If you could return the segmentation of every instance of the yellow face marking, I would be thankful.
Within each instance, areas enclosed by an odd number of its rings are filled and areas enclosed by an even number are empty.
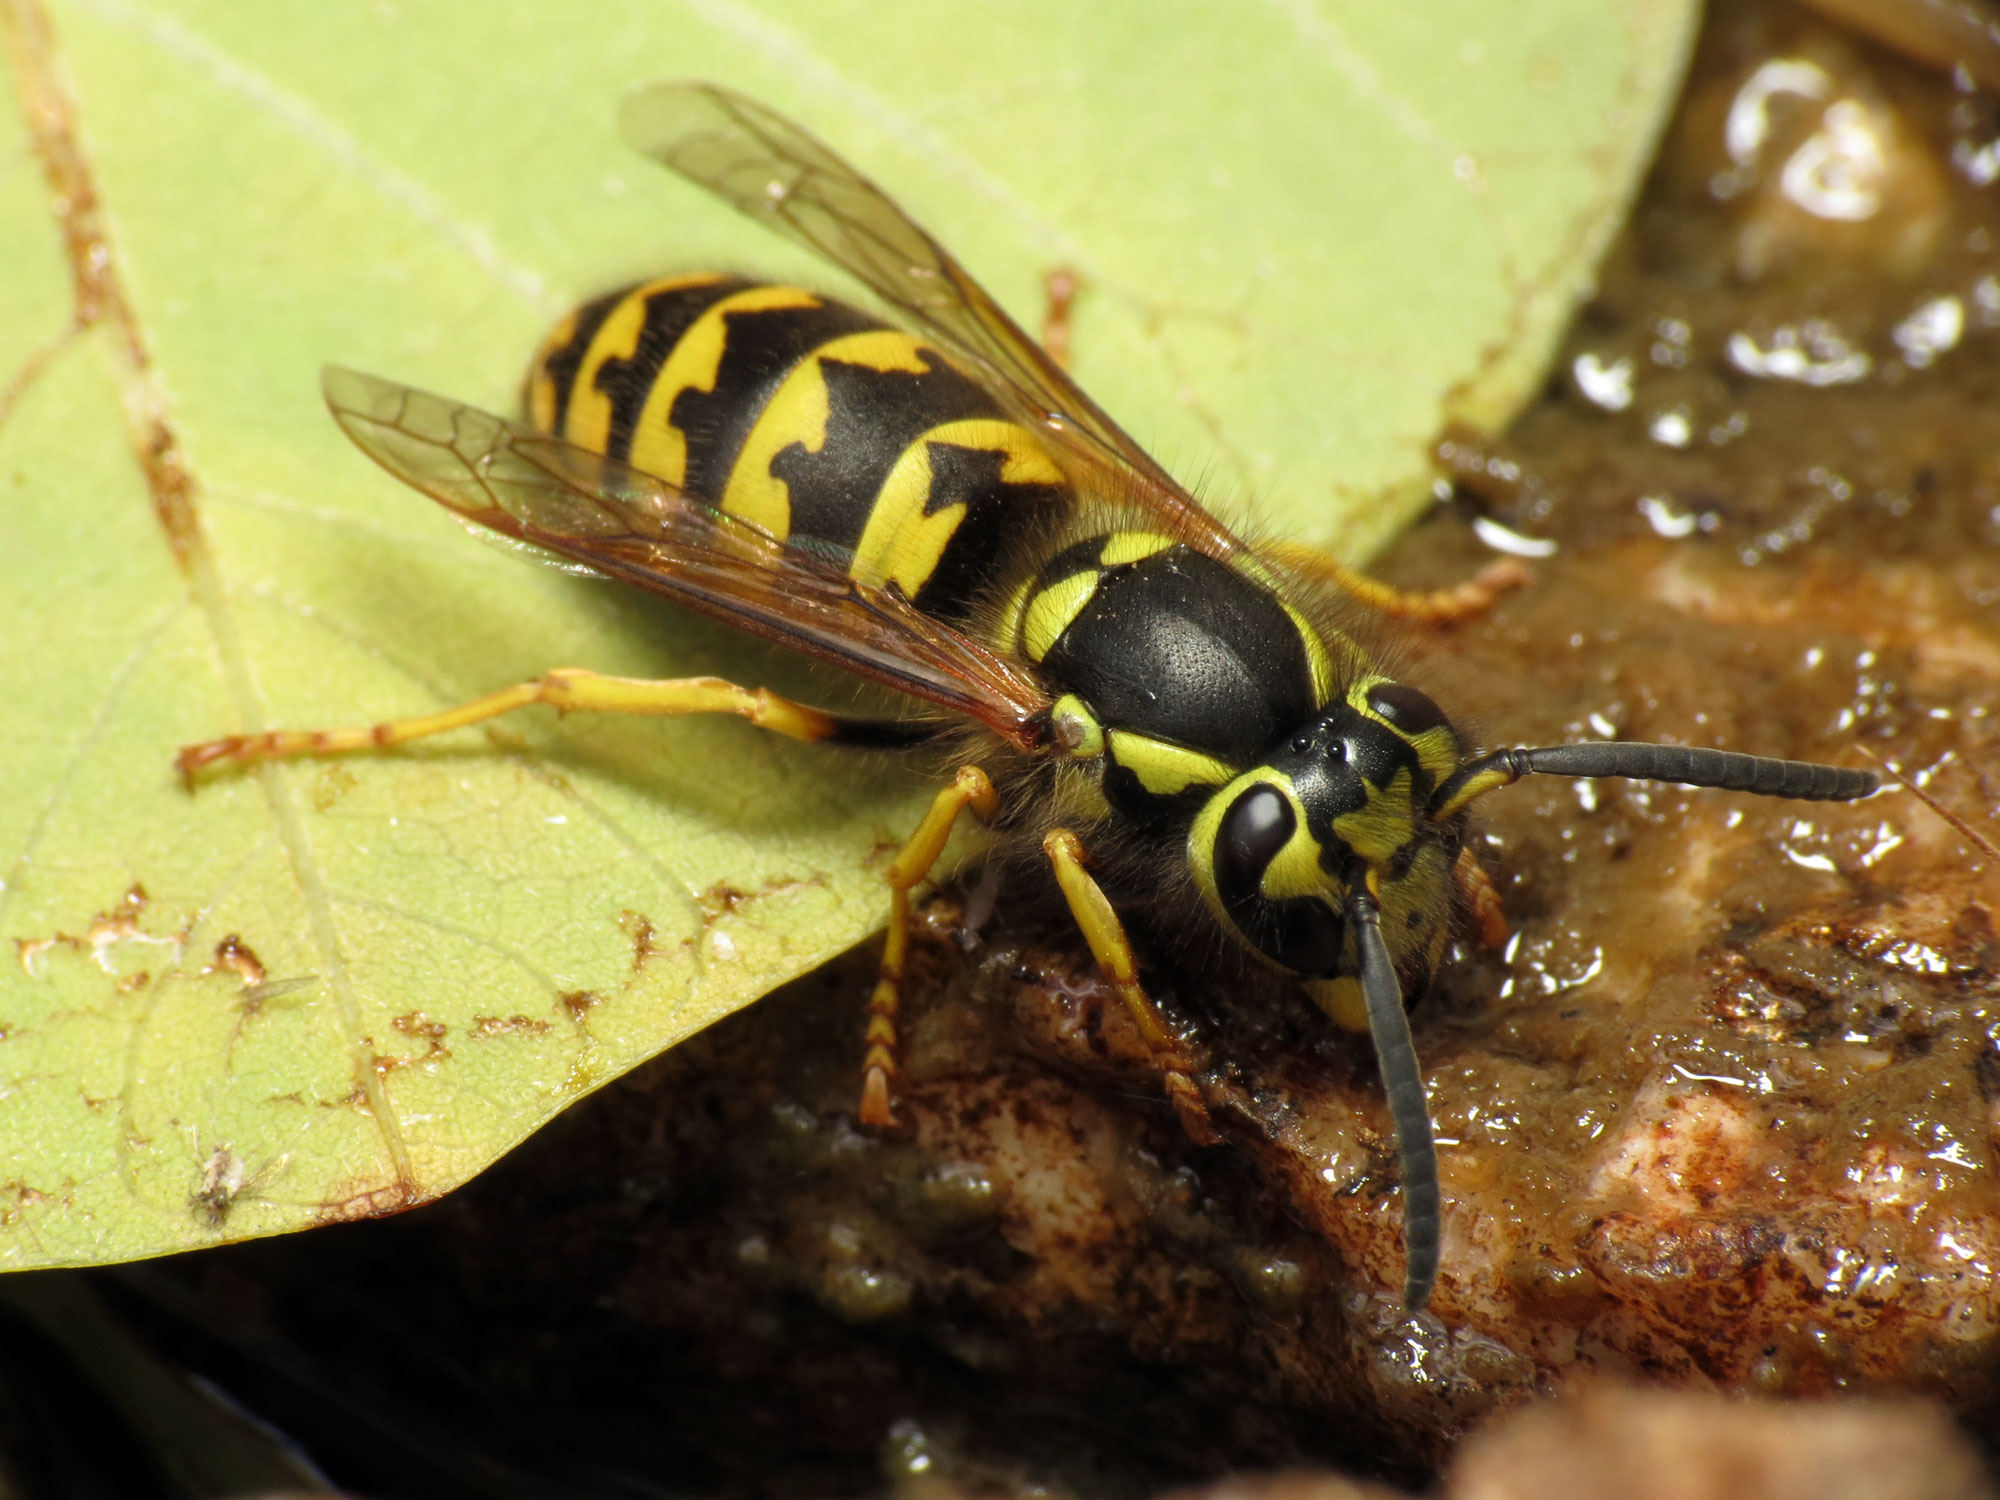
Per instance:
[[[816,454],[824,449],[831,402],[821,362],[830,360],[880,370],[923,374],[929,368],[918,355],[926,346],[906,332],[885,329],[859,332],[831,340],[800,361],[786,376],[762,410],[735,460],[722,500],[722,509],[782,539],[790,534],[790,487],[770,472],[777,454],[796,443]],[[945,523],[941,537],[920,535],[913,545],[936,539],[939,555],[958,521],[954,518]],[[929,489],[929,456],[923,455],[923,487],[915,501],[918,518]],[[892,542],[878,535],[878,551]]]
[[[901,453],[873,503],[848,573],[859,582],[877,586],[894,581],[908,597],[914,597],[930,578],[967,512],[962,502],[925,514],[933,487],[932,443],[1003,455],[1000,477],[1006,483],[1058,484],[1062,475],[1023,428],[999,419],[970,419],[943,424],[926,432]]]
[[[1449,936],[1449,924],[1445,919],[1450,909],[1448,895],[1451,861],[1438,845],[1421,845],[1405,876],[1399,881],[1380,880],[1379,887],[1384,935],[1399,960],[1417,952],[1428,972],[1437,969]]]
[[[543,432],[555,432],[558,417],[556,384],[548,372],[549,362],[573,343],[578,325],[577,310],[573,309],[551,331],[541,344],[530,366],[525,403],[530,423]]]
[[[1175,545],[1174,539],[1160,534],[1140,531],[1121,531],[1113,533],[1105,542],[1099,555],[1099,566],[1107,569],[1141,561]]]
[[[1333,820],[1333,831],[1363,860],[1374,867],[1386,864],[1414,835],[1414,805],[1412,779],[1408,769],[1399,769],[1387,788],[1369,787],[1367,804],[1360,810]]]
[[[1331,979],[1309,980],[1303,985],[1319,1007],[1342,1029],[1365,1034],[1370,1030],[1364,993],[1358,979],[1349,975]]]
[[[1441,782],[1457,769],[1461,752],[1455,736],[1448,727],[1442,725],[1413,736],[1386,719],[1369,705],[1368,695],[1376,686],[1394,681],[1379,674],[1370,674],[1355,681],[1347,692],[1347,702],[1356,712],[1385,725],[1412,746],[1421,766],[1434,782]]]
[[[678,486],[686,482],[687,450],[685,436],[669,421],[674,402],[684,390],[712,393],[728,337],[727,316],[732,313],[820,307],[821,299],[799,288],[758,286],[724,297],[706,310],[678,340],[649,390],[634,429],[630,458],[632,465]],[[710,273],[659,283],[660,289],[703,284],[722,278]],[[774,533],[782,542],[786,532]]]
[[[1260,893],[1270,899],[1277,900],[1325,895],[1336,886],[1320,862],[1321,846],[1307,828],[1305,812],[1285,778],[1273,777],[1273,784],[1286,794],[1297,822],[1291,837],[1266,868],[1259,887]]]
[[[1096,569],[1088,569],[1061,579],[1033,594],[1023,611],[1021,625],[1021,650],[1031,661],[1040,662],[1062,634],[1088,604],[1102,576]]]
[[[1117,764],[1131,771],[1146,791],[1160,797],[1174,796],[1193,787],[1223,785],[1235,775],[1235,767],[1206,754],[1131,731],[1112,729],[1106,737],[1110,756]]]

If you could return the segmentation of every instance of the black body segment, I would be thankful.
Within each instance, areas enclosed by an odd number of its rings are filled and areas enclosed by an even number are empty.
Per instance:
[[[1092,704],[1107,725],[1132,728],[1162,740],[1200,750],[1239,767],[1251,763],[1315,709],[1311,670],[1298,627],[1268,592],[1220,562],[1178,543],[1137,561],[1105,570],[1087,603],[1041,661],[1054,679]]]
[[[1041,666],[1054,687],[1087,703],[1108,735],[1103,791],[1112,808],[1153,830],[1189,819],[1211,792],[1268,752],[1292,726],[1313,714],[1324,677],[1325,646],[1266,587],[1227,565],[1159,534],[1133,531],[1109,533],[1070,545],[1046,562],[1019,602],[1010,644]]]

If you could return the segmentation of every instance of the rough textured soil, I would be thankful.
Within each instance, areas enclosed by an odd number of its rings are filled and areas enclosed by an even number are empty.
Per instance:
[[[1500,953],[1462,951],[1413,1015],[1440,1135],[1447,1206],[1443,1277],[1429,1313],[1403,1315],[1395,1169],[1373,1064],[1292,994],[1207,994],[1193,978],[1160,977],[1199,1045],[1223,1146],[1191,1146],[1071,934],[1007,903],[973,940],[945,892],[918,947],[905,1139],[865,1139],[851,1124],[868,955],[793,986],[586,1103],[458,1197],[407,1218],[120,1273],[106,1287],[361,1489],[379,1493],[855,1493],[883,1484],[1131,1495],[1241,1467],[1340,1461],[1404,1479],[1430,1472],[1476,1419],[1597,1375],[1778,1395],[1926,1394],[1991,1429],[1999,1368],[2000,855],[2000,713],[2000,211],[1991,192],[1995,105],[1780,5],[1722,6],[1647,200],[1545,399],[1501,445],[1448,444],[1459,496],[1384,564],[1396,582],[1446,584],[1483,562],[1472,515],[1557,544],[1530,587],[1458,633],[1393,642],[1398,663],[1487,745],[1620,735],[1898,768],[1910,786],[1837,807],[1621,783],[1527,782],[1486,803],[1474,847],[1500,890],[1514,937]],[[1769,93],[1760,140],[1726,150],[1748,83],[1774,58],[1817,68],[1820,94]],[[1567,1407],[1614,1454],[1652,1415]],[[1874,193],[1867,217],[1825,218],[1799,206],[1812,190]],[[1838,1452],[1848,1437],[1796,1427],[1793,1454]],[[1877,148],[1825,176],[1851,125]],[[1472,1482],[1469,1456],[1451,1494],[1526,1493]]]

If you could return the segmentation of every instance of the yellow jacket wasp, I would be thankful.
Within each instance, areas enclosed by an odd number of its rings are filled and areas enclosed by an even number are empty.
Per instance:
[[[662,278],[591,301],[556,328],[531,366],[523,424],[349,370],[328,369],[324,393],[341,427],[376,462],[468,520],[651,591],[906,695],[911,711],[888,721],[831,713],[713,678],[641,682],[567,668],[440,713],[361,728],[235,735],[182,751],[184,774],[216,763],[391,746],[528,706],[659,715],[725,711],[798,739],[942,748],[960,767],[888,869],[891,917],[868,1027],[861,1120],[892,1124],[897,1000],[910,920],[909,898],[966,810],[994,829],[996,859],[1047,863],[1094,956],[1154,1052],[1169,1097],[1197,1141],[1217,1140],[1182,1042],[1144,991],[1124,918],[1209,965],[1255,965],[1293,975],[1339,1025],[1371,1033],[1395,1127],[1404,1190],[1407,1306],[1422,1307],[1437,1273],[1440,1214],[1433,1132],[1404,1005],[1440,964],[1457,906],[1481,878],[1461,844],[1469,804],[1526,774],[1646,778],[1805,799],[1853,799],[1875,789],[1871,773],[1704,749],[1612,742],[1467,754],[1447,717],[1427,696],[1386,676],[1336,620],[1329,585],[1241,542],[1132,441],[924,230],[836,154],[780,115],[715,85],[671,82],[633,96],[621,121],[631,145],[858,278],[908,329],[811,292],[710,273]]]

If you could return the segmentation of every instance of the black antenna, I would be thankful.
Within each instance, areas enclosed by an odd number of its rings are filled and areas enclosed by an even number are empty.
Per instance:
[[[1464,764],[1438,788],[1431,801],[1431,819],[1450,817],[1478,797],[1533,773],[1587,778],[1610,777],[1659,781],[1801,800],[1853,800],[1874,793],[1880,779],[1871,771],[1755,756],[1723,750],[1636,742],[1606,741],[1548,747],[1501,749]]]
[[[1357,883],[1346,903],[1359,957],[1361,982],[1371,1035],[1395,1129],[1404,1202],[1406,1273],[1404,1301],[1407,1312],[1416,1313],[1426,1305],[1438,1272],[1440,1256],[1441,1202],[1434,1138],[1419,1066],[1394,964],[1379,926],[1379,905],[1373,893]]]

